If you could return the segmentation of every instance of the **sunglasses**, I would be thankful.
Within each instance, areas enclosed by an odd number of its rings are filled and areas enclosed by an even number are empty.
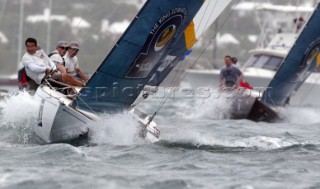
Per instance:
[[[68,48],[66,47],[59,47],[63,50],[68,50]]]

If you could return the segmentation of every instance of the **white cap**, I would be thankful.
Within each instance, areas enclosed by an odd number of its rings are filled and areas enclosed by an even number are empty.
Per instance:
[[[71,41],[73,42],[70,42],[69,47],[73,49],[79,49],[79,43],[75,41]]]
[[[56,46],[57,48],[62,47],[68,47],[69,46],[68,42],[64,41],[59,41]]]

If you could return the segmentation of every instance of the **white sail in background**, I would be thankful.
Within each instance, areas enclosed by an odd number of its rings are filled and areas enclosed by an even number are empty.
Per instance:
[[[232,1],[233,0],[206,0],[205,2],[195,17],[193,21],[195,26],[196,38],[199,39],[203,32],[205,32],[219,16]]]

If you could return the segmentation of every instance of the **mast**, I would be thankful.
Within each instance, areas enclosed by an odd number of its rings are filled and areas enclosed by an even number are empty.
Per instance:
[[[46,53],[48,54],[50,53],[51,39],[51,18],[52,4],[52,0],[49,0],[49,8],[48,19],[47,32],[46,47]]]
[[[21,59],[22,53],[22,46],[23,30],[23,23],[24,19],[23,21],[24,15],[24,0],[20,0],[20,11],[19,28],[18,45],[17,63],[17,68],[19,68],[19,64]]]
[[[211,68],[214,69],[216,67],[217,63],[216,64],[217,56],[217,50],[218,52],[217,43],[217,34],[216,36],[213,40],[213,50],[212,63]],[[219,28],[219,19],[217,19],[214,24],[214,32],[216,35],[219,31],[218,32]]]

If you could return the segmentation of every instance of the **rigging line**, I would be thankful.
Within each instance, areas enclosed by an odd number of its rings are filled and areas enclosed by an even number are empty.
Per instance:
[[[203,55],[208,47],[212,42],[212,41],[223,27],[226,22],[230,17],[233,13],[235,8],[233,8],[232,10],[231,8],[231,12],[227,15],[227,18],[223,21],[221,25],[218,29],[212,36],[209,40],[209,41],[203,50],[193,63],[192,66],[194,66],[202,55]],[[240,0],[237,0],[236,6],[235,7],[237,6]]]
[[[161,103],[158,109],[156,110],[159,111],[161,109],[167,100],[167,97],[171,95],[173,93],[174,89],[174,87],[166,96]],[[209,43],[208,43],[200,55],[193,64],[191,64],[190,68],[194,66],[202,55],[203,55],[204,52],[208,47],[211,42]],[[180,82],[184,79],[189,71],[188,67],[187,69],[188,69],[186,73],[182,73],[181,75],[183,76],[180,78]],[[233,11],[232,9],[232,11],[225,20],[221,26],[218,31],[220,31],[222,27],[229,18],[231,15]],[[178,72],[176,73],[174,79],[178,74]],[[183,65],[181,62],[180,66]],[[188,58],[188,62],[189,60],[191,58]],[[237,5],[239,2],[238,0]],[[172,82],[174,81],[173,79]],[[177,83],[179,83],[178,81]]]
[[[189,72],[192,67],[194,67],[200,58],[205,52],[208,47],[212,42],[212,41],[223,27],[226,22],[230,17],[233,14],[234,10],[238,4],[239,4],[240,0],[237,0],[235,7],[232,10],[231,8],[231,12],[228,15],[226,19],[222,22],[221,26],[218,28],[217,32],[212,35],[214,36],[212,36],[207,44],[203,50],[200,54],[196,59],[196,60],[192,62],[190,68],[186,70],[186,73],[184,74],[182,79],[184,79]],[[188,62],[190,59],[189,57]]]
[[[184,79],[192,67],[197,63],[199,59],[204,53],[206,49],[207,49],[211,42],[214,37],[216,37],[216,35],[222,28],[228,19],[229,19],[237,5],[239,4],[240,0],[237,0],[235,7],[231,11],[218,30],[210,39],[208,44],[206,45],[204,49],[201,53],[191,65],[189,69],[187,67],[187,71],[185,73],[181,74],[183,76],[180,78],[180,82]],[[173,93],[174,89],[170,91],[165,97],[156,111],[157,112],[161,109],[167,100],[168,99],[167,97]],[[178,72],[174,75],[176,76],[178,73]],[[188,60],[188,62],[190,58],[189,56]],[[182,64],[183,66],[182,62],[178,62]],[[172,81],[173,83],[173,80]]]
[[[154,113],[153,117],[155,116],[157,112],[161,109],[170,95],[175,91],[175,87],[172,86],[174,86],[173,82],[174,84],[175,79],[178,75],[178,73],[179,72],[175,73],[173,79],[171,79],[171,81],[169,85],[169,91],[167,94],[164,88],[164,90],[165,96],[160,103],[159,106]],[[183,65],[182,62],[178,62],[179,65],[180,63],[179,68],[177,68],[178,71],[179,71],[181,66]],[[174,69],[172,71],[176,69],[174,68]],[[173,87],[170,87],[171,86]]]
[[[271,96],[271,94],[270,93],[266,94],[270,97],[269,98],[274,106],[277,106],[275,102]],[[286,101],[288,100],[287,98]],[[289,99],[290,101],[290,98]]]
[[[109,18],[120,8],[121,4],[117,3],[118,7],[117,5],[116,8],[112,8],[112,11],[105,16],[105,19],[108,19]],[[100,28],[98,27],[94,27],[94,28],[93,32],[97,32]],[[91,36],[88,35],[83,41],[85,41],[91,37]],[[103,11],[101,14],[104,13]]]
[[[119,8],[121,5],[122,4],[117,3],[118,6],[115,8],[109,13],[107,15],[105,18],[107,19],[111,17]],[[88,12],[91,12],[94,7],[98,4],[98,2],[102,3],[101,2],[102,0],[99,1],[97,2],[93,5],[92,6],[90,9],[92,10]],[[84,42],[92,36],[90,36],[88,35],[87,37],[83,39],[83,43]],[[95,27],[95,30],[92,31],[97,31],[99,27]],[[97,70],[91,75],[93,75],[99,70]],[[81,22],[81,21],[80,19],[78,26],[76,27],[78,27]],[[102,61],[105,59],[100,60]],[[104,73],[107,74],[109,73]],[[110,73],[109,75],[111,75]]]
[[[210,7],[210,3],[208,3],[203,14],[199,23],[200,23],[196,29],[196,33],[200,28],[201,23],[204,21],[204,18],[209,7]],[[213,16],[212,15],[215,11],[215,9],[219,0],[216,0],[212,11],[211,12],[209,17]],[[209,19],[208,19],[205,24],[204,31],[207,29],[208,28],[206,28],[209,22]],[[180,66],[181,68],[181,65]]]
[[[261,17],[262,14],[258,13],[260,12],[258,11],[256,6],[255,5],[254,12],[254,13],[256,17],[256,19],[255,19],[259,27],[260,31],[260,33],[258,39],[256,43],[256,48],[264,48],[266,45],[265,44],[267,36],[266,37],[267,33],[266,31],[267,21],[263,21]]]
[[[308,91],[307,89],[302,97],[304,98],[301,98],[299,105],[300,105],[304,102],[307,97],[308,96],[309,96],[311,92],[318,83],[318,82],[320,79],[320,75],[319,75],[316,80],[311,86],[311,88],[310,86]],[[312,72],[315,73],[317,72]]]
[[[158,110],[156,110],[154,115],[161,109],[167,100],[173,93],[175,90],[175,84],[173,84],[175,80],[175,79],[178,75],[178,73],[180,69],[180,67],[184,66],[183,65],[182,62],[179,62],[179,64],[180,64],[178,69],[177,70],[177,71],[174,76],[169,85],[169,91],[165,96],[160,103],[159,107],[156,109]],[[165,90],[164,92],[166,92]]]
[[[97,112],[92,109],[79,95],[76,95],[77,98],[81,100],[79,101],[83,101],[81,102],[85,104],[85,106],[87,106],[93,113],[97,114]],[[53,90],[57,92],[59,91],[57,89],[57,88],[52,86],[50,82],[46,79],[46,81],[45,79],[47,85]],[[64,87],[64,89],[69,89],[67,88],[72,89],[75,87],[69,86],[71,87]],[[63,96],[67,97],[70,95],[64,95]],[[46,85],[44,84],[40,85],[42,86]],[[58,89],[62,89],[63,88],[58,88]]]
[[[208,8],[210,4],[209,2],[201,18],[200,22],[201,24],[203,20],[206,12],[207,12]],[[197,32],[200,27],[200,24],[196,30]]]
[[[158,108],[155,112],[155,113],[161,109],[167,100],[167,98],[171,96],[171,94],[175,91],[175,87],[173,87],[179,83],[178,81],[179,81],[183,80],[180,78],[176,80],[179,80],[175,83],[174,83],[179,74],[179,71],[183,69],[180,68],[185,65],[182,64],[182,62],[178,62],[178,64],[180,64],[176,70],[178,71],[174,74],[174,76],[171,80],[170,84],[169,85],[169,91],[165,96],[160,103],[159,107]],[[200,28],[201,23],[204,22],[204,18],[208,9],[210,6],[210,2],[209,2],[206,7],[204,12],[200,20],[200,23],[197,28],[196,30],[197,32]],[[217,4],[218,0],[216,1],[215,2],[214,7],[210,14],[210,18],[215,9],[215,8]],[[208,23],[209,23],[209,19],[208,19],[205,24],[205,29]],[[184,73],[180,74],[183,75],[183,74]]]
[[[211,18],[212,15],[215,11],[216,5],[217,7],[218,0],[217,1],[216,0],[213,8],[210,14],[209,18]],[[207,30],[207,26],[209,22],[209,19],[208,19],[205,24],[204,31]],[[198,28],[197,27],[197,32],[200,27],[200,24]],[[209,7],[209,2],[208,5]],[[209,26],[210,28],[210,25]]]
[[[93,8],[99,3],[97,2],[101,2],[103,0],[98,0],[100,1],[96,1],[91,7],[92,8],[87,9],[88,13],[87,14],[88,16],[90,12],[91,13]],[[83,20],[84,19],[80,19],[76,27],[73,29],[73,33],[76,33],[78,30],[80,25]]]
[[[80,96],[81,95],[77,95],[76,98],[80,99],[81,102],[85,104],[84,105],[88,107],[93,113],[97,114],[97,112],[92,109]]]
[[[174,90],[175,92],[175,87],[174,87],[176,84],[174,82],[178,76],[179,73],[178,73],[182,66],[183,66],[181,63],[176,70],[178,71],[174,74],[174,76],[171,80],[170,84],[169,85],[169,89],[170,89],[168,93],[165,96],[160,103],[159,107],[155,112],[155,113],[159,110],[160,110],[162,106],[163,106],[166,101],[166,100],[173,92]],[[206,13],[208,9],[209,6],[210,8],[210,2],[209,2],[206,7],[204,12],[200,20],[200,23],[202,23],[204,19]],[[199,24],[196,30],[197,32],[199,29],[201,24]],[[217,2],[218,1],[215,1],[215,5],[214,7],[216,6]],[[206,24],[206,26],[209,21],[210,20],[208,20]],[[213,11],[212,11],[210,15],[211,15]],[[172,72],[174,70],[173,68]]]
[[[185,70],[180,68],[184,66],[185,65],[181,63],[183,62],[178,62],[178,64],[180,64],[178,68],[176,69],[177,71],[174,75],[174,76],[171,80],[170,84],[169,85],[169,91],[163,99],[160,104],[158,108],[155,112],[155,114],[162,108],[167,100],[172,94],[175,90],[175,88],[174,86],[179,83],[179,81],[181,82],[184,77],[182,77],[176,81],[176,77],[177,78],[179,74],[179,70]],[[204,22],[204,18],[208,9],[208,8],[210,5],[210,3],[209,2],[202,17],[201,18],[200,23],[197,28],[196,31],[198,31],[202,22]],[[210,18],[213,13],[217,4],[218,1],[215,1],[215,4],[213,9],[210,14]],[[205,28],[206,28],[209,21],[208,19],[205,24]],[[183,75],[183,74],[184,73],[180,74]],[[177,81],[176,82],[176,83],[173,82]]]
[[[156,113],[156,112],[160,110],[163,106],[167,100],[170,95],[175,91],[175,87],[172,87],[179,83],[180,82],[174,83],[179,74],[179,72],[182,66],[184,66],[185,65],[180,62],[178,62],[178,64],[180,63],[179,67],[176,69],[177,71],[171,81],[169,85],[169,91],[165,96],[160,103],[160,104],[157,110],[156,109],[154,116]],[[196,30],[197,32],[200,28],[201,23],[204,21],[204,18],[208,9],[209,6],[210,8],[210,2],[209,2],[206,7],[204,13],[201,18],[200,23],[197,28]],[[218,1],[219,0],[215,1],[214,7],[212,11],[211,12],[209,17],[211,17],[211,16],[215,10],[216,6],[218,2]],[[206,28],[209,22],[209,19],[208,19],[205,24],[205,28]],[[181,81],[183,77],[182,77],[178,79],[178,81],[180,80]],[[183,75],[182,73],[181,75]]]
[[[210,6],[211,5],[210,2],[209,2],[206,7],[204,12],[199,23],[200,23],[197,28],[196,31],[197,32],[200,28],[201,23],[204,21],[204,18],[208,9]],[[219,0],[216,0],[212,10],[209,17],[210,19],[212,15],[215,11],[217,4]],[[207,26],[209,22],[209,19],[208,19],[205,24],[204,31],[207,29]],[[175,79],[178,74],[178,72],[177,72],[174,78]],[[172,83],[173,83],[174,80],[173,79],[171,83],[173,85],[168,85],[170,86],[174,85]],[[179,67],[181,67],[184,65],[182,64],[180,64]],[[177,69],[179,70],[181,68]],[[177,83],[179,83],[178,81]]]

